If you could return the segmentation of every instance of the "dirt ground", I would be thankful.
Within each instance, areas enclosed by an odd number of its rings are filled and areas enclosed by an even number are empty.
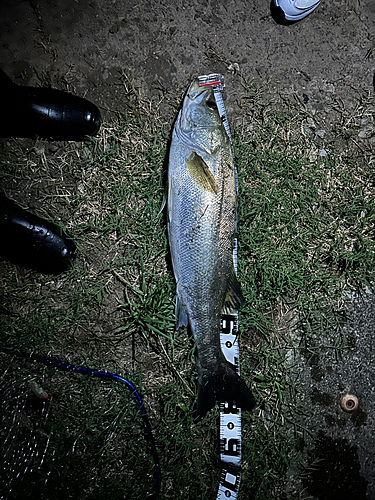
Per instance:
[[[214,72],[224,73],[226,86],[225,104],[230,124],[240,124],[243,118],[240,102],[244,81],[249,88],[262,88],[272,97],[291,99],[313,119],[317,129],[326,131],[329,137],[339,127],[345,127],[347,135],[343,147],[355,146],[356,138],[351,132],[350,121],[359,123],[361,138],[367,140],[368,147],[375,147],[375,119],[360,117],[364,107],[368,110],[374,98],[375,46],[375,2],[371,0],[324,0],[315,12],[302,21],[288,26],[277,24],[271,15],[269,2],[264,0],[245,2],[241,0],[214,1],[192,0],[185,2],[133,0],[124,1],[80,0],[0,0],[0,67],[18,84],[30,86],[44,85],[67,90],[90,100],[100,108],[103,120],[111,120],[124,109],[123,74],[140,87],[145,96],[159,100],[161,115],[172,124],[177,103],[193,77]],[[325,425],[332,430],[319,436],[338,453],[352,453],[353,447],[361,443],[354,467],[354,482],[359,475],[367,484],[367,493],[358,493],[357,499],[375,499],[374,457],[366,453],[366,441],[375,449],[373,417],[361,415],[362,421],[352,421],[347,425]],[[356,306],[356,318],[360,318],[364,308],[370,311],[365,319],[359,319],[353,327],[356,332],[371,320],[375,307],[373,299]],[[305,383],[311,387],[315,382],[320,392],[318,408],[327,408],[320,395],[329,393],[329,380],[325,379],[328,387],[322,388],[322,379],[311,374],[305,377]],[[367,343],[360,347],[367,352],[363,383],[373,384],[373,356]],[[298,498],[327,499],[325,492],[310,487],[309,495]],[[374,392],[370,390],[371,401],[367,410],[375,410]],[[368,339],[373,338],[373,329],[367,328]],[[340,379],[343,370],[332,369]],[[319,413],[314,425],[325,417]],[[291,498],[295,495],[291,485]]]
[[[314,13],[301,22],[288,26],[279,25],[271,18],[269,2],[258,0],[252,2],[234,1],[149,2],[145,1],[110,2],[92,1],[17,1],[2,0],[0,8],[0,23],[1,33],[0,58],[2,69],[18,83],[31,86],[47,82],[72,91],[91,100],[100,107],[104,120],[123,109],[119,74],[124,73],[139,84],[147,95],[164,97],[164,106],[168,108],[168,91],[178,89],[184,91],[188,83],[195,75],[221,71],[225,75],[227,88],[227,112],[231,121],[241,118],[236,103],[242,87],[237,72],[250,84],[260,84],[267,87],[270,92],[291,94],[302,103],[308,99],[306,106],[312,113],[317,113],[321,122],[331,125],[340,118],[340,109],[355,108],[360,98],[373,93],[375,4],[370,0],[352,0],[324,2]],[[336,109],[326,105],[336,102]]]

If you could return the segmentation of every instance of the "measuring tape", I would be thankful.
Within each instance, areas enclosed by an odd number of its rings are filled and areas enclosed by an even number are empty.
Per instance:
[[[220,482],[217,496],[217,500],[233,499],[237,499],[241,478],[241,409],[226,403],[220,405],[220,449],[221,469]],[[223,353],[225,357],[231,364],[235,366],[236,372],[240,375],[239,360],[238,329],[238,314],[236,311],[229,315],[221,315],[221,321],[220,342]],[[212,85],[219,114],[232,145],[230,130],[222,96],[222,92],[224,88],[224,77],[220,74],[198,76],[199,86]],[[233,252],[233,262],[236,273],[237,271],[237,240],[235,237]],[[238,192],[237,172],[235,167],[236,184],[236,188]]]

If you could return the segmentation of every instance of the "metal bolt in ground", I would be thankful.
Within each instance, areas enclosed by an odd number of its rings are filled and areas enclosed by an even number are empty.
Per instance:
[[[355,411],[358,407],[359,404],[358,399],[355,395],[349,394],[345,394],[341,399],[340,404],[342,409],[347,412],[351,412]]]

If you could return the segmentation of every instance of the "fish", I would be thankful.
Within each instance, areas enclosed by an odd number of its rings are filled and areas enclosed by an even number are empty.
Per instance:
[[[229,404],[247,411],[255,408],[255,401],[252,393],[233,365],[227,361],[221,349],[220,341],[221,315],[237,311],[245,302],[236,274],[233,261],[233,250],[236,238],[237,206],[236,172],[229,138],[218,110],[212,86],[200,86],[196,78],[188,89],[173,128],[169,154],[167,190],[167,230],[173,270],[176,282],[176,329],[189,325],[196,343],[198,364],[197,415],[203,418],[216,402]]]

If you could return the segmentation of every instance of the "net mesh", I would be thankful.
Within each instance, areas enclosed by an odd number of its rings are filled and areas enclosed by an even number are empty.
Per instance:
[[[115,381],[98,379],[71,372],[62,372],[31,361],[0,354],[0,390],[1,398],[0,437],[2,444],[2,452],[0,458],[0,498],[6,500],[23,498],[54,499],[66,498],[85,499],[101,499],[110,494],[112,499],[121,498],[147,498],[153,496],[153,464],[145,438],[139,409],[129,392]],[[135,476],[134,470],[145,472],[142,478]]]

